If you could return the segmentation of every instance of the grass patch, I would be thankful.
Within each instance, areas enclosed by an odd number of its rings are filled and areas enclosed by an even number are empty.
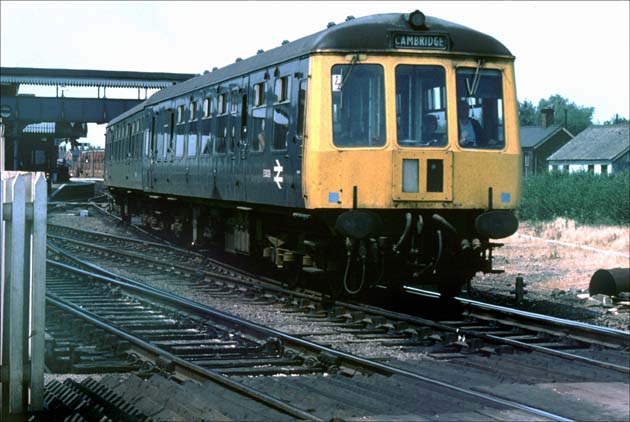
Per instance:
[[[569,174],[556,172],[532,176],[523,179],[523,194],[520,207],[517,212],[519,219],[535,222],[552,221],[560,217],[587,225],[628,225],[630,216],[630,174],[626,172],[617,173],[609,176],[596,175],[589,173],[579,173]]]
[[[574,220],[559,217],[552,221],[523,221],[519,226],[519,233],[537,237],[580,245],[588,246],[605,250],[615,251],[627,254],[630,249],[630,227],[627,225],[580,225]]]

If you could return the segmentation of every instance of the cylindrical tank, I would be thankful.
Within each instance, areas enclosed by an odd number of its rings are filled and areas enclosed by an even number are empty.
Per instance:
[[[590,280],[589,289],[589,294],[592,296],[601,293],[607,295],[615,295],[622,291],[630,292],[630,268],[614,268],[612,269],[600,269],[595,272]]]

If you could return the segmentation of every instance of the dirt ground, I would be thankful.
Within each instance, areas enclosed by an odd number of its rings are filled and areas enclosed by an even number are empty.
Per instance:
[[[609,269],[619,267],[628,268],[630,252],[630,227],[578,227],[572,220],[558,219],[552,223],[544,224],[523,223],[516,234],[501,241],[506,245],[496,250],[494,254],[496,267],[503,269],[512,276],[522,275],[531,289],[552,290],[588,289],[591,276],[599,269]],[[487,278],[505,278],[492,275]]]
[[[599,269],[628,268],[630,261],[630,227],[608,226],[595,227],[577,225],[573,220],[557,219],[550,223],[521,223],[518,232],[514,235],[501,241],[505,246],[494,251],[494,268],[506,270],[501,274],[480,274],[472,281],[472,297],[479,296],[486,297],[490,294],[498,294],[497,298],[507,305],[514,303],[514,289],[516,277],[522,276],[526,284],[526,302],[522,308],[534,307],[539,312],[546,312],[561,317],[568,317],[627,330],[630,316],[628,306],[617,303],[613,306],[597,306],[593,301],[589,301],[587,293],[592,275]],[[556,308],[551,305],[547,307],[542,302],[563,305]],[[566,310],[567,306],[575,308],[573,313]],[[586,310],[581,318],[579,314],[580,309]]]

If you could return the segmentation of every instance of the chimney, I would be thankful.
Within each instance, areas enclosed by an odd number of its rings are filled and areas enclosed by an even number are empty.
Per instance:
[[[554,110],[551,108],[546,108],[542,110],[541,111],[541,127],[546,128],[554,123]]]

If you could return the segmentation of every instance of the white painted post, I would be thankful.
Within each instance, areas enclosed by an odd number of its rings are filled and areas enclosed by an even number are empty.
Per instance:
[[[31,174],[21,174],[17,172],[2,172],[0,188],[0,286],[0,354],[2,381],[2,417],[23,414],[28,410],[39,410],[43,409],[44,383],[44,359],[46,242],[47,184],[43,173]]]
[[[2,387],[0,392],[2,407],[2,416],[9,413],[6,409],[8,405],[8,389],[4,385],[9,382],[5,378],[5,366],[7,363],[7,345],[5,342],[5,326],[7,322],[5,317],[8,300],[5,293],[5,280],[7,280],[6,267],[6,248],[7,244],[4,218],[5,214],[6,190],[6,181],[0,175],[0,383]],[[4,139],[0,138],[2,140],[0,147],[4,150]],[[3,129],[0,124],[0,131]]]
[[[11,204],[10,221],[6,230],[6,237],[7,241],[5,251],[7,256],[6,262],[10,265],[6,270],[7,274],[5,292],[9,301],[4,311],[8,318],[8,325],[3,342],[7,342],[7,359],[2,366],[8,365],[8,414],[18,414],[24,412],[23,389],[24,375],[23,371],[24,363],[24,357],[23,342],[25,326],[23,309],[24,301],[23,283],[24,277],[24,259],[25,205],[25,187],[23,177],[15,177],[6,184],[8,197]],[[3,390],[6,385],[3,381]]]
[[[34,185],[32,191],[33,195],[32,199],[33,207],[32,254],[31,303],[32,311],[30,336],[31,344],[31,372],[30,383],[31,393],[30,402],[32,410],[39,410],[43,409],[44,392],[45,326],[46,263],[47,191],[47,182],[43,173],[39,173],[30,181]]]

